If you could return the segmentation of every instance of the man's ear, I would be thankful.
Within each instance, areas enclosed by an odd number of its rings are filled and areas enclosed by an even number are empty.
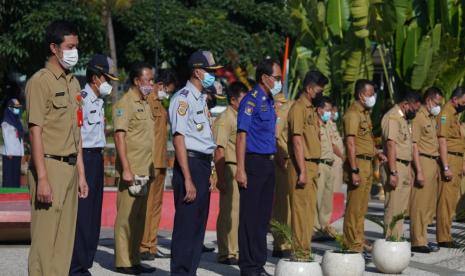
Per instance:
[[[49,46],[50,52],[54,54],[55,55],[57,55],[57,51],[58,45],[57,45],[54,43],[50,43]]]

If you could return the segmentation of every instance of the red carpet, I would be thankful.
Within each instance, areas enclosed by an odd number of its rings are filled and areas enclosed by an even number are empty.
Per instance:
[[[14,193],[10,194],[0,194],[0,240],[8,240],[13,239],[6,236],[18,234],[29,228],[30,216],[30,210],[29,195],[26,193]],[[113,227],[116,214],[116,191],[105,191],[104,196],[102,212],[102,227]],[[160,228],[166,230],[171,230],[173,226],[174,212],[173,196],[172,191],[165,191],[164,195]],[[207,226],[207,230],[216,230],[216,219],[218,215],[219,201],[219,193],[211,193],[210,211]],[[334,206],[331,222],[336,220],[343,216],[344,212],[344,193],[334,193]]]

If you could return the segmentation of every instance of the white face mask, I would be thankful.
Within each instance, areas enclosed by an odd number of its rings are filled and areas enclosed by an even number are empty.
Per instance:
[[[63,68],[67,69],[68,70],[75,66],[77,64],[79,56],[78,55],[78,51],[75,47],[74,49],[68,50],[63,50],[63,58],[58,58],[59,61]]]
[[[169,97],[169,95],[163,90],[159,90],[158,93],[158,98],[161,100],[170,98]]]
[[[112,90],[113,87],[107,82],[106,81],[102,83],[101,84],[99,87],[99,92],[101,96],[107,96],[111,94]]]
[[[441,111],[441,106],[439,105],[435,105],[437,106],[432,107],[430,111],[430,113],[434,116],[440,115],[439,114]]]
[[[374,106],[376,103],[376,95],[374,95],[370,97],[365,97],[365,106],[369,108],[375,107]]]

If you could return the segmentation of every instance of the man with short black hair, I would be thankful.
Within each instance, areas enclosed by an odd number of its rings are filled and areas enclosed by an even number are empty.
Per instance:
[[[390,225],[394,217],[401,214],[407,214],[408,210],[411,187],[411,166],[413,149],[412,148],[412,141],[411,120],[415,118],[417,112],[421,105],[421,96],[417,93],[411,92],[407,92],[398,103],[391,108],[383,117],[381,122],[384,153],[387,157],[387,161],[382,172],[385,195],[385,204],[384,225]],[[403,219],[397,221],[393,230],[387,229],[385,235],[386,237],[393,237],[399,240],[403,235]]]
[[[75,233],[78,198],[87,198],[88,190],[84,170],[80,132],[80,84],[70,70],[78,63],[78,34],[74,25],[67,21],[59,20],[51,23],[46,29],[45,41],[49,50],[49,56],[45,67],[34,74],[26,84],[27,112],[27,121],[29,126],[32,155],[32,163],[28,174],[31,202],[31,247],[29,251],[28,270],[30,275],[68,275],[70,267]]]

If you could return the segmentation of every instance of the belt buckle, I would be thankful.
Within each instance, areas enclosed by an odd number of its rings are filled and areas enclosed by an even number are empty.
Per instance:
[[[269,160],[274,160],[274,155],[272,153],[269,157]]]
[[[76,165],[77,161],[77,156],[73,156],[75,155],[71,156],[68,156],[68,164],[71,165]]]

